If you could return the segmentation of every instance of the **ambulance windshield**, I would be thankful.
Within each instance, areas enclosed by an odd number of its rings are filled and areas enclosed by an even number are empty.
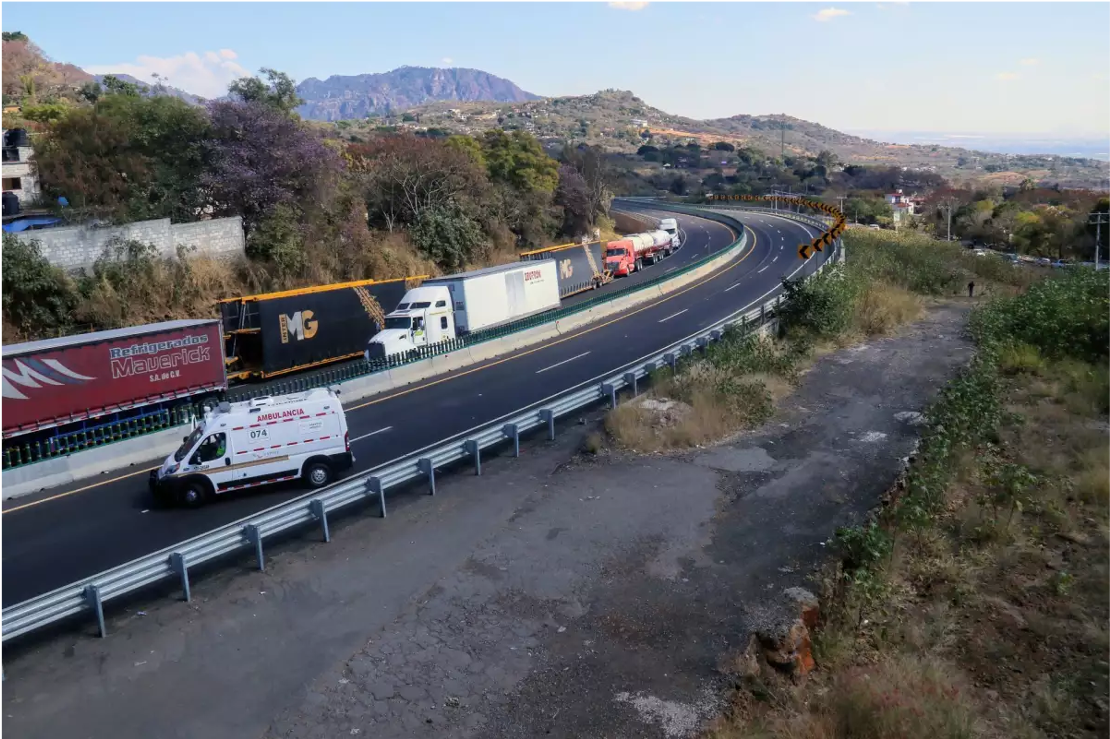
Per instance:
[[[193,447],[199,439],[203,432],[203,426],[198,426],[190,433],[181,446],[174,454],[174,460],[180,463]]]

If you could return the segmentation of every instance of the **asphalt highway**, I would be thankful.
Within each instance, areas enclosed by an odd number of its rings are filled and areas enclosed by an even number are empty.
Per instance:
[[[802,263],[797,254],[797,244],[817,236],[817,229],[768,214],[743,214],[750,241],[743,253],[726,267],[678,291],[555,340],[380,396],[345,404],[356,473],[496,419],[572,387],[607,374],[775,293],[783,276],[799,276],[813,272],[823,255]],[[161,460],[151,460],[151,464],[104,479],[72,484],[7,502],[3,511],[3,603],[5,607],[158,550],[304,493],[302,487],[266,487],[220,498],[199,510],[155,509],[147,489],[147,471]],[[735,235],[727,226],[696,217],[677,215],[687,239],[678,253],[642,274],[651,277],[659,270],[670,271],[733,242]]]
[[[670,257],[657,264],[623,278],[614,280],[594,290],[586,290],[564,298],[560,302],[560,309],[598,298],[607,293],[621,290],[653,278],[657,275],[674,271],[706,255],[705,249],[685,249],[681,247]],[[361,358],[332,363],[319,368],[280,376],[264,381],[250,381],[233,384],[231,389],[234,396],[235,391],[271,388],[295,379],[306,379],[332,371],[363,362]],[[645,210],[638,207],[635,212],[649,215],[657,219],[671,217],[675,214]],[[714,250],[728,245],[718,241],[712,243]],[[680,230],[684,245],[686,234]],[[387,310],[391,310],[396,306],[383,306]],[[709,240],[703,240],[707,246]]]

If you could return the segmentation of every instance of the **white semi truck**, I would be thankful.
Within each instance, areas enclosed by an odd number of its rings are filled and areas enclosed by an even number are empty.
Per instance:
[[[390,355],[401,354],[416,348],[442,342],[558,307],[560,303],[556,260],[546,259],[505,265],[427,280],[421,286],[408,290],[394,311],[386,316],[384,329],[371,338],[364,354],[367,361],[381,360]]]
[[[676,218],[665,218],[660,220],[659,229],[664,231],[671,235],[673,243],[673,247],[676,248],[681,245],[681,238]]]

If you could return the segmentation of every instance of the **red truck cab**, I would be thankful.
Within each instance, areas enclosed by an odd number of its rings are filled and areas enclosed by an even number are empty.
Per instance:
[[[606,269],[616,276],[627,276],[641,267],[637,263],[633,242],[627,238],[622,240],[612,241],[607,244],[604,257]]]

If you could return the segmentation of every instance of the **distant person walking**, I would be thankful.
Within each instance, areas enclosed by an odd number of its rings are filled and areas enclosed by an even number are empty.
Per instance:
[[[973,280],[968,283],[968,292],[969,298],[974,298],[974,292],[975,284]]]

